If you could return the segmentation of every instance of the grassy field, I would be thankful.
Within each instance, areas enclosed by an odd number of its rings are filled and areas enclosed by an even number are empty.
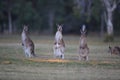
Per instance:
[[[89,59],[90,60],[86,62],[84,61],[78,61],[78,52],[79,40],[79,36],[73,36],[75,35],[68,36],[64,36],[65,41],[66,45],[65,56],[65,60],[55,60],[53,57],[53,52],[52,50],[54,38],[53,36],[43,36],[39,35],[35,36],[31,35],[31,38],[35,44],[35,52],[37,56],[37,58],[33,59],[26,59],[21,45],[21,37],[18,35],[12,35],[14,36],[7,35],[9,36],[4,35],[0,35],[0,80],[120,80],[120,56],[116,55],[112,55],[109,53],[108,52],[108,46],[110,45],[114,46],[115,45],[120,45],[120,37],[115,39],[115,42],[109,43],[104,43],[102,38],[98,37],[92,37],[94,36],[88,37],[88,45],[90,49]]]

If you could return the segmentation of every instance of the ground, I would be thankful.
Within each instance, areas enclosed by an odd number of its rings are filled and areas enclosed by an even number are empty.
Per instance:
[[[64,36],[65,44],[66,42],[65,56],[65,60],[55,59],[54,60],[53,51],[54,36],[31,35],[30,34],[31,38],[35,44],[35,52],[37,56],[36,58],[25,58],[21,43],[21,36],[19,35],[0,35],[0,80],[120,80],[120,56],[118,55],[112,55],[109,53],[108,52],[108,46],[110,45],[114,46],[115,45],[119,45],[120,43],[120,37],[115,38],[115,42],[107,43],[103,42],[104,39],[97,36],[88,36],[87,40],[88,42],[88,46],[90,49],[89,60],[87,61],[78,61],[78,52],[79,40],[79,36],[73,35],[68,36]]]

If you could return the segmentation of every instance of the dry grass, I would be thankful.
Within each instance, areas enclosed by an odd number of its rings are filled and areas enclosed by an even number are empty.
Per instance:
[[[37,59],[32,58],[34,59],[27,59],[34,62],[49,62],[53,63],[51,62],[55,63],[54,62],[58,63],[62,63],[73,62],[73,61],[68,60],[56,59],[43,59],[35,58]]]
[[[31,36],[31,37],[35,44],[35,51],[38,57],[37,58],[33,58],[27,59],[25,58],[23,50],[22,50],[20,37],[19,35],[9,36],[3,35],[1,36],[0,37],[0,80],[120,80],[120,56],[116,55],[111,55],[107,52],[108,50],[108,45],[116,45],[120,44],[120,38],[116,38],[116,41],[112,43],[105,43],[104,44],[103,39],[96,37],[90,36],[92,37],[88,37],[88,45],[90,49],[89,60],[90,61],[78,61],[78,52],[79,36],[64,36],[64,37],[66,44],[65,56],[65,60],[58,59],[54,59],[53,56],[52,45],[53,47],[53,41],[54,37],[52,36]]]
[[[61,59],[47,59],[33,58],[29,58],[31,59],[27,59],[34,62],[44,62],[57,63],[74,63],[72,62],[76,63],[80,63],[84,61],[74,60],[67,60],[63,59],[65,60]],[[93,60],[89,61],[86,61],[86,63],[93,64],[93,65],[100,64],[116,64],[116,65],[120,63],[120,62],[112,61],[102,61]],[[4,63],[8,63],[9,64],[11,62],[7,61],[2,62]]]

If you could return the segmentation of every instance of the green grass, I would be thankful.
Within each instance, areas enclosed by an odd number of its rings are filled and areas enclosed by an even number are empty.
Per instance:
[[[110,45],[114,46],[115,45],[119,45],[120,43],[120,37],[115,38],[115,41],[110,43],[104,43],[102,38],[101,38],[94,36],[88,36],[88,45],[90,49],[89,59],[90,60],[86,62],[84,61],[78,61],[78,52],[79,40],[79,36],[64,36],[65,44],[66,42],[65,56],[65,60],[70,60],[71,62],[64,63],[60,62],[37,62],[26,59],[21,45],[21,36],[19,35],[12,35],[14,36],[8,35],[9,36],[4,35],[0,35],[0,80],[120,80],[120,56],[116,55],[110,55],[110,53],[108,53],[108,46]],[[35,53],[36,53],[38,57],[36,58],[41,59],[53,59],[53,54],[52,47],[53,49],[54,36],[51,36],[31,35],[31,38],[35,44]]]

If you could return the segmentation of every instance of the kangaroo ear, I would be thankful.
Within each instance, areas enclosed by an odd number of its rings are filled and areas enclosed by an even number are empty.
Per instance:
[[[58,29],[60,25],[56,23],[57,29]]]
[[[25,25],[22,26],[27,27],[28,25],[23,24]]]
[[[29,26],[25,25],[23,26],[24,30],[28,31],[28,27]]]
[[[113,48],[109,46],[108,53],[111,53],[112,49]]]

